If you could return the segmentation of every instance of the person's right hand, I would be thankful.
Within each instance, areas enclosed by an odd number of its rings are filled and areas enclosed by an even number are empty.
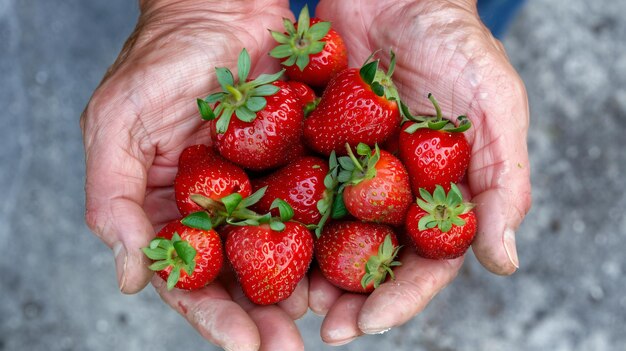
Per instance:
[[[213,67],[228,67],[236,74],[236,60],[243,47],[247,49],[254,64],[253,75],[278,71],[280,67],[267,54],[275,44],[267,29],[281,30],[283,17],[293,18],[286,0],[231,1],[189,0],[144,0],[141,4],[141,14],[136,28],[93,96],[81,118],[86,158],[86,221],[91,230],[114,251],[120,290],[125,293],[137,293],[146,285],[153,275],[140,248],[146,247],[159,228],[169,221],[180,217],[175,204],[172,184],[176,173],[178,156],[185,147],[199,143],[210,144],[210,136],[198,113],[195,98],[205,96],[219,88]],[[305,278],[291,297],[277,306],[255,306],[245,298],[232,277],[227,277],[195,292],[168,291],[161,279],[155,276],[153,283],[163,299],[186,318],[205,338],[228,350],[295,350],[304,348],[294,320],[305,313],[308,305],[308,283]]]

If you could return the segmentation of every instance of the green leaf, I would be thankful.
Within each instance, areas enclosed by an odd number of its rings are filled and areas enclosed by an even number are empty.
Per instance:
[[[171,271],[168,277],[167,282],[167,288],[168,290],[172,290],[174,288],[178,281],[180,277],[180,267],[174,267]]]
[[[291,56],[281,63],[282,65],[287,67],[292,66],[295,64],[298,56],[297,55],[293,55]]]
[[[405,132],[409,134],[412,134],[420,128],[420,125],[417,123],[415,123],[404,129],[404,133]]]
[[[271,34],[275,41],[276,41],[280,44],[287,44],[290,42],[290,38],[284,34],[280,32],[274,31],[270,31]]]
[[[199,211],[190,214],[181,220],[181,223],[186,226],[193,228],[207,231],[212,229],[213,225],[210,217],[207,212],[203,211]]]
[[[326,197],[324,197],[318,201],[316,205],[317,209],[318,209],[319,213],[323,215],[330,207],[329,199]]]
[[[305,53],[306,54],[301,54],[297,56],[296,63],[296,64],[300,70],[301,71],[302,71],[306,68],[309,63],[310,59],[309,60],[309,55]]]
[[[285,29],[290,36],[292,36],[296,34],[296,30],[294,24],[289,19],[285,18],[283,20],[283,24]]]
[[[284,45],[279,45],[273,48],[269,53],[272,57],[280,59],[285,58],[290,56],[295,53],[294,52],[291,46],[286,44],[282,44]]]
[[[363,156],[367,156],[371,155],[371,149],[367,144],[363,143],[359,143],[357,146],[356,150],[359,155]]]
[[[308,7],[306,4],[301,11],[298,18],[297,25],[297,32],[299,37],[302,37],[304,33],[305,33],[309,30],[310,22],[310,17]]]
[[[157,271],[161,271],[165,269],[170,266],[170,263],[169,262],[165,260],[163,260],[155,262],[148,267],[151,270],[156,272]]]
[[[421,231],[425,230],[429,228],[433,228],[436,224],[436,221],[432,215],[424,215],[418,222],[418,229]]]
[[[208,103],[213,104],[211,103],[216,103],[217,101],[221,101],[227,94],[224,92],[217,92],[208,96],[205,100]]]
[[[226,196],[221,199],[221,200],[225,207],[228,215],[230,216],[234,212],[237,207],[242,201],[243,199],[241,194],[237,193],[233,193],[231,194]]]
[[[391,50],[390,53],[390,62],[387,73],[387,77],[391,77],[393,74],[395,70],[396,62],[396,58],[395,54],[393,50]]]
[[[244,82],[247,80],[250,70],[251,64],[250,57],[246,49],[244,48],[241,52],[238,59],[238,70],[239,82]]]
[[[420,195],[426,202],[433,203],[434,201],[433,197],[432,196],[428,191],[423,188],[420,188],[419,191]]]
[[[354,163],[350,157],[347,156],[343,156],[337,159],[342,169],[352,171],[355,167]]]
[[[284,230],[286,226],[285,225],[283,222],[279,221],[272,220],[270,223],[270,227],[272,230],[280,232]]]
[[[280,216],[281,221],[285,222],[290,220],[292,219],[294,215],[294,211],[292,207],[286,202],[280,198],[276,198],[272,203],[270,207],[270,210],[276,208],[280,209],[279,210]]]
[[[246,102],[246,106],[249,110],[253,112],[257,112],[262,110],[266,107],[267,103],[265,98],[260,96],[250,96]]]
[[[229,69],[222,67],[216,67],[216,71],[217,79],[221,86],[223,90],[223,91],[227,91],[227,85],[234,86],[234,79],[232,73]]]
[[[378,96],[383,96],[385,92],[385,89],[380,83],[376,82],[372,82],[371,85],[372,91]]]
[[[247,122],[252,122],[256,117],[256,113],[250,110],[248,107],[244,106],[239,106],[235,111],[237,118],[242,121]]]
[[[250,95],[254,97],[270,96],[275,94],[276,93],[280,90],[280,88],[274,85],[270,84],[265,84],[267,85],[262,85],[255,88],[250,91]]]
[[[211,108],[207,102],[201,99],[197,99],[197,103],[201,116],[203,120],[212,120],[216,118],[216,116]]]
[[[333,189],[336,185],[335,179],[334,179],[332,174],[330,173],[329,173],[325,176],[324,181],[324,185],[326,189]]]
[[[284,72],[284,69],[274,74],[262,74],[257,77],[254,81],[254,85],[258,86],[268,84],[273,82],[277,80],[281,77]]]
[[[232,108],[226,107],[228,108],[224,108],[224,112],[221,115],[216,124],[216,129],[217,133],[222,134],[226,132],[230,123],[230,121],[232,117],[233,112]]]
[[[150,249],[156,249],[159,245],[161,241],[166,240],[167,239],[161,238],[155,238],[150,241],[149,246]]]
[[[176,251],[177,256],[180,257],[185,264],[190,264],[194,261],[197,251],[186,241],[176,241],[173,245]]]
[[[318,53],[322,52],[324,48],[326,43],[325,42],[315,41],[310,44],[307,50],[307,53],[310,55],[318,54]]]
[[[268,187],[269,186],[264,186],[256,191],[252,194],[241,201],[241,207],[246,208],[258,202],[264,195]]]
[[[345,183],[349,182],[352,178],[353,171],[352,170],[348,170],[342,169],[339,173],[337,177],[337,181],[340,183]]]
[[[143,253],[149,258],[153,260],[163,260],[167,258],[167,250],[162,248],[153,248],[155,249],[149,248],[142,248]]]
[[[331,172],[338,164],[336,154],[334,150],[332,150],[330,155],[329,158],[329,168]]]
[[[445,203],[446,199],[446,195],[445,191],[443,187],[439,185],[437,185],[433,194],[433,196],[435,203],[440,204],[441,204]]]
[[[360,70],[360,75],[364,82],[369,85],[371,86],[372,82],[374,82],[375,75],[378,68],[379,61],[378,60],[365,64]]]
[[[339,219],[345,217],[348,213],[347,209],[344,202],[343,196],[343,192],[336,194],[332,206],[331,218],[335,219]]]
[[[318,22],[310,27],[308,34],[311,40],[315,41],[319,41],[320,40],[325,36],[327,35],[331,27],[331,23],[329,22]]]

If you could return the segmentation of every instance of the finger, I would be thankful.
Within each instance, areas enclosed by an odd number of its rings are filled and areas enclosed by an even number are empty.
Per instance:
[[[228,284],[230,293],[234,301],[238,304],[247,312],[258,328],[261,342],[260,351],[277,351],[304,350],[304,344],[299,331],[292,318],[286,311],[276,305],[268,305],[264,306],[254,304],[246,297],[238,284],[233,278]]]
[[[308,309],[308,298],[309,282],[306,276],[297,284],[296,288],[292,294],[285,300],[278,303],[277,305],[281,308],[294,320],[298,320],[304,316]]]
[[[319,315],[326,315],[335,302],[344,292],[330,283],[322,274],[318,267],[316,266],[311,269],[309,276],[309,308],[315,313]]]
[[[334,346],[344,345],[352,341],[363,334],[357,323],[359,312],[366,301],[367,296],[359,294],[345,293],[337,299],[325,317],[321,327],[321,337],[324,342]]]
[[[358,317],[358,326],[361,331],[368,334],[379,334],[404,323],[422,311],[435,295],[451,282],[456,276],[463,262],[463,257],[452,260],[433,260],[422,258],[412,252],[404,252],[401,259],[402,265],[394,270],[396,279],[388,281],[373,291],[363,306]]]
[[[205,339],[227,350],[259,350],[260,338],[259,332],[254,322],[246,312],[237,304],[231,298],[227,291],[218,283],[211,284],[204,288],[194,291],[186,291],[175,289],[168,291],[165,283],[160,277],[155,276],[152,282],[162,299],[185,318]]]
[[[99,134],[92,135],[86,151],[86,222],[92,231],[102,239],[114,251],[118,283],[121,291],[125,293],[135,293],[141,290],[148,282],[153,273],[147,268],[148,262],[140,249],[147,246],[154,234],[153,227],[142,207],[145,191],[146,170],[143,161],[139,159],[138,147],[133,146],[129,136],[122,133],[115,138],[105,131]],[[111,131],[117,130],[113,127],[106,130]]]
[[[480,101],[477,107],[485,116],[479,121],[484,125],[475,127],[471,160],[467,175],[471,191],[474,196],[471,201],[476,204],[476,211],[478,226],[477,235],[472,246],[478,260],[489,270],[497,274],[510,275],[520,266],[515,243],[515,232],[530,208],[531,202],[530,173],[526,138],[528,126],[528,103],[523,85],[513,72],[509,81],[503,82],[498,93],[492,99]]]

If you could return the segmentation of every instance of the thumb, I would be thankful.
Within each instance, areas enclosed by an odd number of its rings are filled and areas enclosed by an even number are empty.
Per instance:
[[[140,158],[139,146],[133,147],[129,133],[106,132],[120,129],[110,125],[95,131],[90,124],[90,120],[80,122],[85,124],[86,172],[86,207],[85,220],[91,230],[113,250],[119,287],[123,293],[133,294],[144,288],[152,276],[152,272],[147,268],[149,263],[140,248],[147,246],[155,234],[153,227],[142,207],[146,189],[146,168]],[[138,151],[135,156],[133,150]]]

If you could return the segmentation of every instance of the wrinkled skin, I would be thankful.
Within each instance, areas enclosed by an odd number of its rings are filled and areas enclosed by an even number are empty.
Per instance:
[[[179,154],[186,146],[210,142],[208,128],[199,118],[194,99],[218,90],[213,66],[226,66],[235,72],[238,53],[245,46],[255,63],[252,76],[280,69],[266,54],[275,44],[266,29],[282,30],[282,17],[294,19],[285,0],[267,0],[212,1],[206,0],[145,0],[140,2],[142,13],[134,32],[93,96],[81,118],[86,157],[86,222],[94,233],[114,250],[119,287],[123,293],[135,293],[141,290],[153,276],[140,249],[147,245],[161,226],[178,216],[172,189]],[[446,116],[467,114],[474,124],[467,137],[473,146],[472,160],[464,190],[477,205],[479,231],[473,249],[480,262],[496,274],[512,274],[518,265],[513,234],[530,206],[529,169],[526,142],[528,115],[527,101],[523,85],[507,60],[501,46],[479,22],[474,4],[470,1],[425,0],[409,2],[384,0],[375,2],[357,1],[321,1],[316,15],[331,21],[348,45],[352,67],[360,65],[372,51],[380,48],[383,65],[389,61],[388,50],[392,47],[398,56],[395,80],[403,97],[415,113],[433,113],[425,94],[432,92],[439,101]],[[175,290],[168,292],[159,277],[151,280],[162,298],[189,321],[206,339],[226,349],[249,350],[303,350],[302,339],[293,320],[303,315],[308,307],[317,313],[326,315],[321,332],[323,340],[331,344],[345,343],[364,333],[375,333],[403,323],[422,310],[431,298],[455,277],[463,260],[437,261],[423,259],[405,250],[395,281],[386,283],[369,296],[343,293],[332,286],[316,271],[302,281],[292,296],[276,306],[256,306],[247,301],[231,276],[225,273],[221,281],[192,293]]]

